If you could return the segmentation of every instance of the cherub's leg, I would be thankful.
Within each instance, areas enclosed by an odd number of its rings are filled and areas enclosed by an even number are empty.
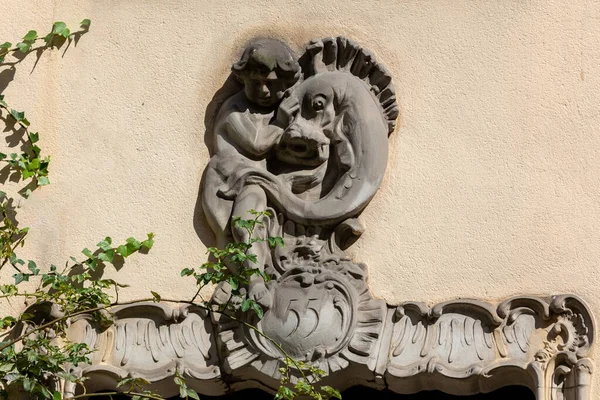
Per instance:
[[[202,188],[201,197],[203,210],[208,223],[216,238],[216,246],[219,248],[224,248],[229,240],[231,240],[229,230],[229,222],[231,215],[234,201],[221,198],[217,195],[217,191],[226,184],[221,175],[216,167],[218,161],[214,156],[206,170],[201,184]]]
[[[250,213],[250,210],[263,211],[267,208],[267,199],[263,189],[256,185],[248,185],[242,189],[236,198],[233,211],[233,215],[249,220],[256,217]],[[271,297],[263,279],[259,276],[253,275],[250,281],[249,295],[253,298],[262,306],[268,308],[271,304]],[[254,242],[248,252],[257,256],[257,263],[255,264],[248,260],[245,266],[249,268],[256,268],[261,271],[265,271],[265,264],[268,262],[270,255],[268,243],[264,242]],[[250,236],[249,232],[245,229],[234,225],[232,228],[234,239],[238,242],[245,242],[249,240]],[[265,226],[257,224],[252,234],[253,237],[267,239],[267,231]]]

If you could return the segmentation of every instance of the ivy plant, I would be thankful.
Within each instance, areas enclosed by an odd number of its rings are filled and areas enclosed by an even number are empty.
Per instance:
[[[16,389],[27,393],[31,399],[72,400],[99,396],[85,392],[85,379],[70,373],[70,367],[90,363],[90,356],[94,350],[85,344],[70,341],[67,334],[69,320],[85,313],[102,325],[109,326],[113,323],[111,309],[115,306],[147,301],[162,302],[161,294],[150,290],[151,297],[127,302],[119,302],[119,291],[128,286],[111,279],[102,278],[99,268],[121,263],[126,258],[138,252],[150,250],[154,244],[154,233],[148,233],[145,239],[128,238],[124,243],[115,244],[110,236],[98,241],[95,248],[82,250],[83,258],[72,257],[60,268],[55,265],[39,267],[35,261],[21,259],[17,253],[24,243],[30,228],[21,228],[16,217],[15,198],[0,190],[0,270],[6,267],[13,268],[12,282],[0,284],[0,299],[7,301],[22,299],[29,307],[19,315],[0,316],[0,398],[8,399],[10,390]],[[283,246],[283,240],[279,237],[261,238],[254,235],[256,227],[263,224],[262,218],[271,216],[268,212],[251,210],[252,219],[233,218],[234,225],[247,231],[249,240],[229,243],[222,249],[212,247],[208,249],[209,260],[197,268],[185,268],[179,273],[183,277],[192,277],[198,287],[191,299],[167,299],[171,302],[194,304],[205,309],[210,313],[219,313],[252,329],[273,343],[281,352],[281,383],[274,399],[292,400],[299,397],[309,397],[317,400],[342,397],[338,390],[320,383],[326,373],[312,365],[293,359],[281,345],[242,318],[238,318],[239,313],[253,312],[261,319],[264,311],[259,304],[247,296],[245,290],[253,276],[259,276],[267,282],[272,278],[256,267],[257,257],[249,251],[256,242],[267,242],[270,247]],[[0,115],[15,125],[12,129],[22,134],[21,153],[0,153],[0,160],[24,182],[29,183],[18,192],[23,197],[29,197],[37,187],[49,185],[50,156],[42,155],[39,133],[30,129],[30,122],[24,112],[10,107],[4,96],[0,94]],[[12,56],[25,56],[33,51],[41,51],[57,47],[66,41],[74,40],[89,30],[92,21],[85,19],[80,23],[80,30],[72,31],[64,22],[55,22],[48,34],[40,35],[34,30],[28,31],[16,45],[9,42],[0,43],[0,67]],[[124,395],[134,400],[163,400],[160,395],[146,389],[148,382],[140,378],[129,377],[118,381],[116,391],[102,394],[103,396]],[[217,304],[200,298],[201,289],[210,284],[230,287],[228,302]],[[188,386],[183,375],[177,370],[174,377],[181,398],[199,400],[200,396]],[[64,398],[56,384],[56,378],[78,384],[82,389],[82,394]]]

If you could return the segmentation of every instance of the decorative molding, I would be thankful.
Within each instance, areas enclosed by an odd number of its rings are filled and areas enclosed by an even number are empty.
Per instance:
[[[427,390],[439,390],[458,395],[470,395],[516,384],[529,387],[539,400],[590,400],[592,362],[588,357],[594,340],[593,323],[589,310],[576,296],[530,297],[515,297],[496,305],[476,300],[455,300],[428,307],[422,303],[408,302],[393,308],[371,297],[363,281],[346,273],[341,266],[339,273],[300,267],[289,271],[273,290],[279,296],[261,321],[249,320],[284,346],[288,352],[299,359],[313,362],[328,372],[327,382],[342,390],[359,384],[406,394]],[[249,387],[257,387],[275,391],[279,384],[280,356],[270,343],[227,317],[208,318],[204,310],[189,306],[173,309],[164,304],[148,303],[121,307],[115,313],[115,324],[105,329],[84,317],[72,322],[69,333],[73,340],[83,341],[96,350],[92,365],[79,366],[78,373],[89,378],[88,391],[115,389],[117,379],[129,376],[141,377],[151,382],[167,397],[177,392],[172,380],[176,368],[186,377],[190,386],[207,395],[217,395]],[[66,394],[72,394],[75,388],[66,387]]]
[[[574,296],[562,295],[549,298],[527,297],[516,297],[503,302],[495,309],[490,304],[475,300],[463,300],[447,302],[428,308],[420,303],[405,303],[388,315],[393,331],[390,352],[390,360],[386,369],[386,380],[391,390],[404,393],[435,389],[461,395],[487,392],[512,383],[530,387],[538,399],[589,399],[589,375],[591,371],[591,363],[588,357],[593,340],[592,321],[590,313],[581,300]],[[561,393],[562,397],[556,397],[556,393]]]
[[[591,362],[588,357],[594,340],[591,313],[579,298],[567,294],[548,298],[519,296],[496,305],[477,300],[453,300],[430,307],[422,303],[408,302],[393,308],[369,294],[366,265],[354,262],[344,251],[365,231],[358,217],[378,190],[386,170],[389,134],[394,131],[398,110],[391,76],[370,52],[345,37],[312,40],[298,60],[286,44],[270,38],[251,41],[231,70],[245,87],[223,102],[214,122],[214,151],[203,177],[201,198],[204,212],[220,247],[231,240],[248,241],[247,232],[232,225],[232,215],[245,217],[250,209],[271,211],[254,235],[282,237],[285,245],[274,250],[258,240],[252,247],[259,268],[271,277],[271,281],[254,280],[244,292],[266,310],[262,319],[237,311],[236,320],[189,305],[175,310],[161,303],[124,306],[114,311],[115,324],[104,328],[84,316],[71,322],[70,336],[96,349],[92,364],[78,367],[77,373],[89,377],[89,390],[114,389],[118,377],[137,376],[149,381],[165,396],[177,393],[171,378],[178,369],[187,379],[188,385],[202,394],[213,395],[253,386],[275,391],[279,385],[281,355],[272,342],[237,320],[256,326],[294,358],[316,365],[328,373],[325,382],[341,390],[357,384],[405,393],[436,389],[460,395],[488,392],[499,387],[518,384],[531,388],[538,400],[590,400]],[[215,290],[213,302],[229,305],[230,291],[224,284]],[[67,385],[64,392],[73,394],[75,388]]]

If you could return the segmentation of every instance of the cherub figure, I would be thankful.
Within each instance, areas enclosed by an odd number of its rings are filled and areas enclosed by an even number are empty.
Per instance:
[[[244,84],[244,89],[226,100],[221,107],[216,119],[214,132],[215,154],[210,162],[203,180],[202,202],[209,223],[216,236],[218,246],[222,248],[232,239],[239,242],[249,240],[247,231],[230,225],[232,216],[238,216],[244,219],[253,219],[253,215],[249,214],[249,210],[264,211],[267,207],[267,199],[264,190],[256,185],[245,185],[233,200],[224,198],[218,194],[226,188],[228,181],[236,171],[249,168],[266,170],[268,154],[280,139],[283,129],[274,123],[276,110],[286,91],[298,81],[301,75],[301,69],[291,50],[282,42],[272,39],[258,39],[246,47],[239,61],[232,65],[232,73]],[[270,256],[268,246],[264,243],[256,242],[250,251],[257,255],[258,265],[253,267],[263,269]],[[266,303],[266,288],[263,281],[251,282],[250,293],[257,301]],[[266,234],[262,226],[257,226],[254,235],[265,238]]]

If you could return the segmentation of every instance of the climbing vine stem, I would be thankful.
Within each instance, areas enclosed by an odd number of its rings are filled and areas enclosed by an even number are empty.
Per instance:
[[[128,286],[102,277],[104,269],[110,265],[120,264],[132,254],[149,251],[154,246],[154,233],[148,233],[145,239],[140,240],[130,237],[117,246],[108,236],[98,242],[94,250],[83,248],[83,260],[73,257],[60,269],[52,264],[41,269],[34,260],[22,260],[16,253],[24,244],[30,228],[19,228],[14,198],[0,190],[0,271],[9,263],[14,270],[13,282],[0,284],[0,300],[23,299],[28,308],[21,314],[0,317],[0,398],[8,399],[15,390],[26,392],[31,399],[71,400],[104,396],[125,395],[135,400],[163,400],[162,396],[144,388],[150,383],[141,378],[127,377],[117,383],[115,391],[106,393],[87,393],[84,377],[75,374],[71,366],[91,364],[90,355],[94,352],[86,344],[71,341],[68,334],[69,323],[75,318],[85,315],[105,328],[114,323],[112,311],[114,307],[151,301],[187,304],[204,309],[208,314],[217,313],[252,330],[273,344],[281,354],[281,384],[275,396],[279,400],[292,400],[300,396],[307,396],[317,400],[342,397],[337,390],[319,383],[325,372],[314,366],[295,359],[288,354],[283,346],[244,318],[245,312],[254,312],[259,319],[263,317],[264,311],[260,304],[246,292],[253,278],[259,278],[267,282],[272,278],[258,265],[257,256],[251,252],[252,247],[263,242],[272,248],[284,245],[281,237],[261,237],[255,234],[255,229],[263,224],[263,220],[272,216],[266,211],[250,210],[251,219],[233,217],[232,225],[247,232],[248,240],[229,243],[222,249],[212,247],[208,249],[209,260],[197,268],[184,268],[179,275],[194,277],[197,288],[190,300],[166,299],[156,292],[151,290],[152,297],[124,302],[119,301],[119,290]],[[36,188],[50,184],[49,175],[50,156],[42,156],[39,132],[30,130],[31,123],[24,113],[9,106],[4,95],[0,94],[0,113],[9,129],[21,134],[21,152],[0,153],[0,160],[20,180],[30,182],[18,192],[27,199]],[[75,40],[90,29],[91,21],[85,18],[80,24],[80,30],[72,31],[64,22],[55,22],[50,32],[42,36],[32,29],[14,45],[10,42],[0,43],[0,67],[8,65],[14,66],[30,53],[59,47],[66,41]],[[222,304],[202,299],[201,292],[208,284],[217,285],[228,293],[228,299]],[[188,386],[181,372],[176,370],[174,378],[181,398],[198,400],[200,395]],[[71,382],[81,388],[82,393],[65,397],[60,387],[56,385],[56,378],[63,382]],[[36,290],[22,289],[24,283],[37,281]],[[16,61],[7,63],[8,56],[13,56]],[[295,379],[293,370],[300,374]]]

